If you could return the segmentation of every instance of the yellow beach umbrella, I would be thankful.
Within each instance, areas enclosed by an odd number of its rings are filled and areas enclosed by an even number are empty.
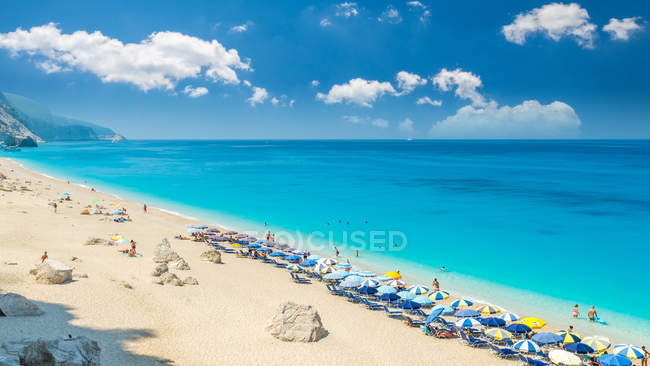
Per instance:
[[[475,310],[482,314],[487,315],[494,314],[500,312],[500,310],[499,309],[492,306],[486,305],[482,305],[484,306],[480,306]]]
[[[548,355],[550,360],[555,364],[559,365],[570,366],[578,366],[583,364],[580,358],[574,354],[566,351],[557,349],[550,351]]]
[[[124,238],[124,236],[120,235],[115,236],[111,237],[112,240],[116,241]]]
[[[560,336],[563,344],[567,344],[581,341],[581,337],[578,333],[564,331],[556,332],[556,334]]]
[[[509,332],[505,330],[498,328],[492,328],[488,329],[484,332],[487,337],[500,341],[504,340],[508,340],[512,339],[512,334]]]
[[[611,346],[611,342],[608,337],[600,336],[590,336],[590,337],[583,338],[581,342],[589,346],[593,349],[600,353],[606,350]]]
[[[384,276],[390,277],[394,279],[399,279],[403,276],[399,273],[394,271],[392,271],[384,274]]]
[[[517,323],[526,325],[530,327],[532,329],[539,329],[545,326],[546,322],[543,320],[538,318],[532,317],[527,317],[519,320]]]

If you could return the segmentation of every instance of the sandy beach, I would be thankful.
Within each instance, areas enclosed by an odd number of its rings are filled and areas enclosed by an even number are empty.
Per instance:
[[[13,192],[0,191],[0,293],[16,292],[37,303],[45,313],[37,317],[2,318],[2,341],[41,337],[50,338],[86,335],[100,344],[102,365],[144,365],[169,364],[181,365],[246,364],[359,364],[378,365],[420,363],[447,365],[498,365],[512,362],[502,360],[485,350],[473,349],[462,344],[460,340],[438,340],[387,316],[382,312],[373,312],[329,294],[323,284],[301,285],[291,282],[286,271],[259,262],[224,254],[222,265],[199,260],[199,255],[208,248],[206,244],[172,239],[191,221],[156,209],[144,214],[140,204],[122,201],[111,195],[53,179],[28,170],[4,158],[0,163],[0,170],[21,189]],[[268,334],[264,328],[282,302],[288,301],[315,306],[328,332],[326,337],[315,343],[293,343],[279,341]],[[192,266],[190,271],[176,271],[180,277],[192,276],[199,280],[199,286],[170,287],[152,283],[152,250],[164,238],[168,238],[174,249]],[[88,275],[60,285],[37,285],[28,273],[46,249],[49,257],[74,267],[74,273]],[[117,233],[135,241],[143,258],[130,258],[119,254],[114,246],[83,246],[88,237],[109,238]],[[116,202],[127,210],[134,222],[117,223],[98,215],[80,215],[80,210],[95,200],[106,206]],[[73,200],[59,205],[56,214],[48,202],[60,198],[62,192],[69,192]],[[131,285],[133,289],[122,287],[122,280]]]

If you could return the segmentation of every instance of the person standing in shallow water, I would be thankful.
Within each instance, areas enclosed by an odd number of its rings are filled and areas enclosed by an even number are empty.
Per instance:
[[[579,316],[578,305],[579,304],[575,304],[573,308],[572,316],[573,318],[577,318]]]
[[[440,291],[439,290],[439,283],[437,279],[438,278],[434,278],[432,285],[433,285],[434,292]]]
[[[146,202],[143,206],[143,209],[144,213],[147,213],[147,207]]]
[[[334,247],[335,251],[335,256],[338,257],[339,255],[339,251],[337,247]]]
[[[588,317],[590,321],[594,322],[596,317],[597,317],[597,313],[595,309],[595,306],[592,305],[592,306],[588,313]]]

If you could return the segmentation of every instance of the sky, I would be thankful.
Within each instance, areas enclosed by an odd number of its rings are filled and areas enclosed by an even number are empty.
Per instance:
[[[648,31],[650,4],[646,1],[592,1],[568,2],[532,1],[368,1],[346,2],[273,1],[97,2],[93,1],[31,2],[8,0],[0,13],[0,90],[26,96],[47,105],[55,114],[96,122],[133,139],[375,139],[414,138],[420,139],[547,138],[650,138],[650,35]]]

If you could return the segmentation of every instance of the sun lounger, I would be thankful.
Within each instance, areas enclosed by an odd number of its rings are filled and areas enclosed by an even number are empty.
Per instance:
[[[360,301],[367,309],[372,310],[380,310],[384,308],[384,306],[380,304],[368,301],[367,299],[360,297],[359,297],[361,301]]]
[[[383,309],[386,313],[389,318],[400,319],[401,319],[403,315],[402,311],[398,311],[390,310],[385,306],[382,306]]]
[[[287,266],[287,264],[285,263],[281,263],[276,261],[272,261],[274,262],[273,264],[277,267],[282,268],[286,268]]]
[[[330,293],[330,294],[339,296],[343,296],[344,295],[344,291],[339,289],[336,289],[335,286],[328,284],[327,283],[326,287]]]
[[[293,273],[290,273],[290,275],[293,281],[297,283],[306,284],[311,284],[311,280],[307,279],[308,278],[303,278]]]
[[[495,349],[498,355],[503,358],[511,358],[516,357],[520,354],[519,353],[509,348],[504,348],[496,347],[495,345]]]
[[[361,301],[361,299],[348,291],[344,291],[344,292],[343,296],[350,302],[356,303],[360,303]]]
[[[412,327],[419,327],[425,324],[424,323],[424,322],[419,321],[415,321],[409,317],[405,316],[402,319],[406,324]]]

